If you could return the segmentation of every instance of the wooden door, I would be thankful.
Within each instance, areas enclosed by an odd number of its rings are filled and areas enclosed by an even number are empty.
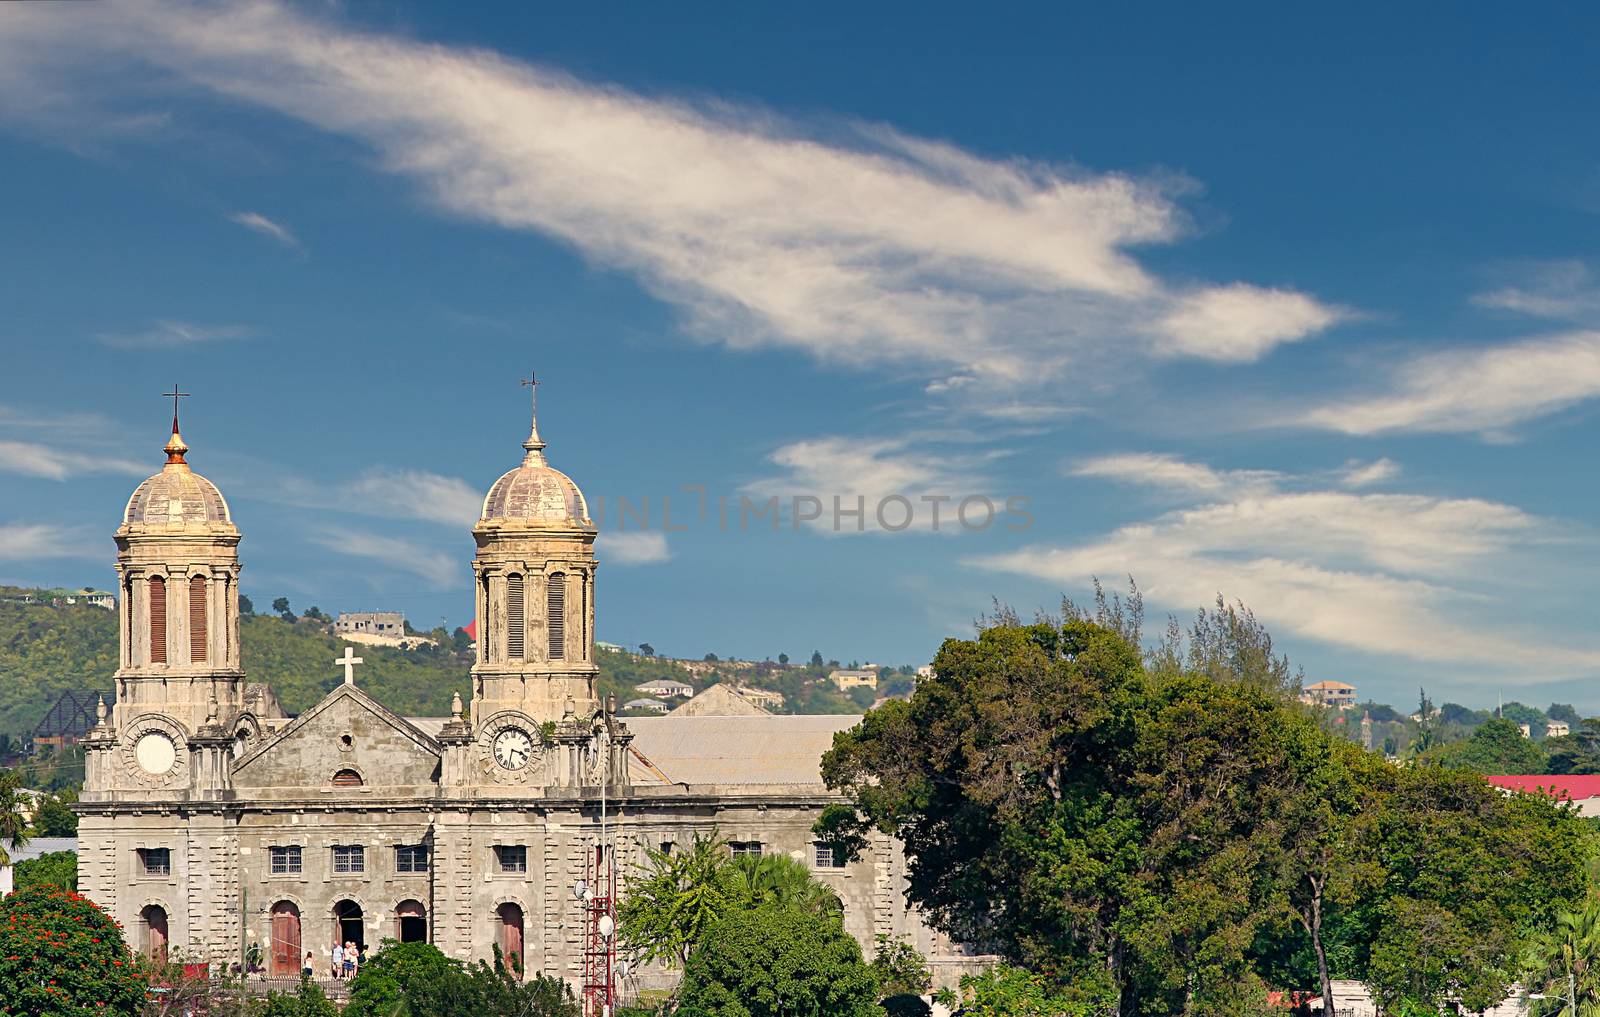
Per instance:
[[[300,915],[297,908],[293,903],[285,901],[274,905],[271,915],[271,975],[279,977],[291,977],[299,974],[303,959],[303,952]]]

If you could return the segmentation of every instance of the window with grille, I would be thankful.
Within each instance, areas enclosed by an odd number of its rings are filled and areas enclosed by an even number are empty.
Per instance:
[[[842,850],[835,845],[818,842],[815,846],[815,867],[821,869],[834,869],[846,867],[846,859]]]
[[[735,857],[744,856],[754,856],[759,857],[762,853],[762,843],[758,841],[730,841],[729,845],[730,851]]]
[[[167,617],[166,584],[162,577],[157,576],[149,579],[150,659],[152,663],[167,663]]]
[[[566,576],[561,573],[553,573],[549,578],[547,593],[547,606],[549,645],[549,658],[553,660],[565,659],[565,609]]]
[[[140,848],[137,852],[143,874],[149,876],[171,876],[171,853],[169,848]]]
[[[428,845],[396,845],[396,873],[425,873],[429,871],[430,861],[430,853]]]
[[[364,873],[364,847],[359,845],[337,845],[332,847],[333,871],[338,874]]]
[[[338,771],[333,775],[332,785],[336,787],[359,787],[364,783],[359,773],[355,770],[346,768]]]
[[[207,583],[203,577],[193,575],[189,582],[190,662],[205,662],[207,658]]]
[[[507,617],[507,655],[510,660],[522,660],[525,655],[525,594],[524,577],[520,575],[509,575],[507,581],[506,607]]]
[[[494,850],[499,871],[507,873],[525,873],[527,869],[527,847],[522,845],[495,845]]]
[[[303,850],[301,846],[274,846],[269,848],[269,857],[270,873],[274,875],[301,874],[303,870]]]

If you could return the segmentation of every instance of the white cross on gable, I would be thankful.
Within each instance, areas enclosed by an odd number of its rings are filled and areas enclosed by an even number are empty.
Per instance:
[[[362,658],[354,656],[353,648],[347,644],[344,649],[343,657],[334,661],[335,665],[344,667],[344,684],[354,685],[354,666],[365,662]]]

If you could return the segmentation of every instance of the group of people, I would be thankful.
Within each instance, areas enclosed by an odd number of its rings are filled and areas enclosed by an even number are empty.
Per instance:
[[[330,969],[331,977],[336,980],[350,980],[355,978],[361,965],[368,960],[368,952],[365,946],[358,947],[353,941],[334,942],[330,952]],[[308,951],[305,955],[302,972],[303,977],[310,978],[314,975],[315,961],[313,953]]]

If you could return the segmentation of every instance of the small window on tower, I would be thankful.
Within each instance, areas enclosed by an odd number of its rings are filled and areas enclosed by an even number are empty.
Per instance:
[[[512,574],[507,579],[506,611],[507,615],[507,657],[512,660],[523,660],[525,652],[525,597],[524,576]]]
[[[561,660],[565,658],[565,644],[566,576],[561,573],[554,573],[549,576],[547,595],[549,648],[549,658],[553,660]]]
[[[204,577],[192,576],[189,582],[190,654],[190,661],[196,663],[206,662],[207,658],[207,585]]]
[[[147,876],[171,876],[171,853],[169,848],[140,848],[137,852],[143,874]]]
[[[167,663],[167,617],[166,586],[164,578],[157,576],[149,580],[149,611],[150,659],[152,663]]]

